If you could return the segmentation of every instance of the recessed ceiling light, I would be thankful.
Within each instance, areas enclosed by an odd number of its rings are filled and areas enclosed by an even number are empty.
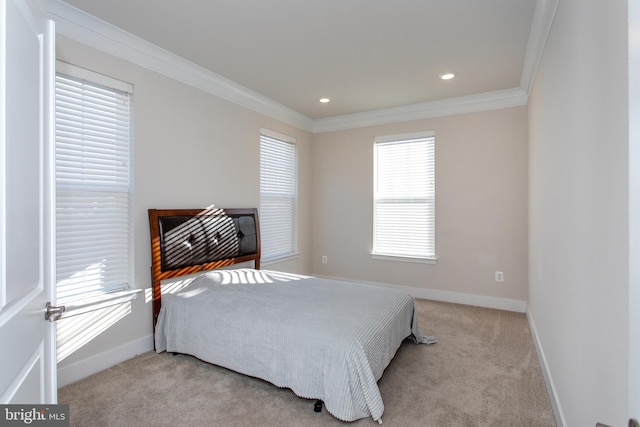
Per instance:
[[[330,98],[324,97],[322,98],[320,98],[319,101],[321,103],[328,103],[330,102]]]
[[[451,73],[445,73],[438,76],[443,80],[449,80],[454,78],[455,76],[455,74]]]

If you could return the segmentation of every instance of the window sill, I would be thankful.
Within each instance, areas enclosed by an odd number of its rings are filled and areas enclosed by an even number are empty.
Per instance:
[[[302,254],[301,253],[296,253],[298,252],[291,254],[269,259],[261,260],[261,267],[291,260],[297,259]]]
[[[66,303],[61,304],[58,301],[58,305],[64,305],[65,310],[62,314],[61,318],[66,318],[98,310],[115,305],[135,300],[142,291],[141,289],[135,289],[133,290],[126,290],[104,293]]]
[[[437,264],[437,258],[422,258],[406,256],[394,255],[390,255],[371,253],[372,259],[391,261],[416,263],[429,264]]]

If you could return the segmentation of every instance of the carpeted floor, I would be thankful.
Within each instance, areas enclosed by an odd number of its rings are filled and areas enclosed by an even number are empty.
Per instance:
[[[434,345],[417,345],[405,341],[378,383],[386,409],[382,418],[385,426],[411,427],[486,426],[497,427],[556,426],[527,320],[524,314],[417,299],[419,322],[422,333],[436,336],[440,342]],[[235,427],[264,426],[372,426],[377,424],[370,418],[347,423],[336,420],[324,408],[320,414],[313,411],[314,401],[297,397],[288,389],[280,389],[266,382],[211,365],[189,356],[151,353],[141,355],[59,390],[59,403],[69,403],[71,426],[113,427],[146,426],[231,426]]]

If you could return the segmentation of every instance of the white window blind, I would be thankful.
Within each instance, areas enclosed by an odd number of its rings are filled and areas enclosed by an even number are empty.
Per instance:
[[[260,226],[262,259],[266,261],[293,255],[297,252],[296,232],[297,190],[297,165],[296,144],[294,139],[262,128],[260,138]]]
[[[86,302],[104,293],[127,289],[130,281],[130,217],[132,181],[132,156],[131,89],[128,84],[116,81],[110,86],[108,77],[96,74],[97,83],[86,80],[92,72],[64,64],[59,64],[56,79],[56,243],[57,297],[60,304],[82,300]],[[60,72],[61,66],[65,73]]]
[[[423,133],[376,138],[374,145],[374,234],[373,255],[431,260],[435,260],[435,140],[432,131]]]

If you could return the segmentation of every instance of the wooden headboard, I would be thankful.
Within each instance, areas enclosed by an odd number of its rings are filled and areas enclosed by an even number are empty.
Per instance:
[[[157,319],[161,306],[161,281],[244,262],[254,261],[254,268],[260,269],[260,234],[257,208],[226,209],[216,208],[206,208],[204,209],[148,209],[150,230],[152,264],[151,269],[153,300],[153,321],[154,333]]]

